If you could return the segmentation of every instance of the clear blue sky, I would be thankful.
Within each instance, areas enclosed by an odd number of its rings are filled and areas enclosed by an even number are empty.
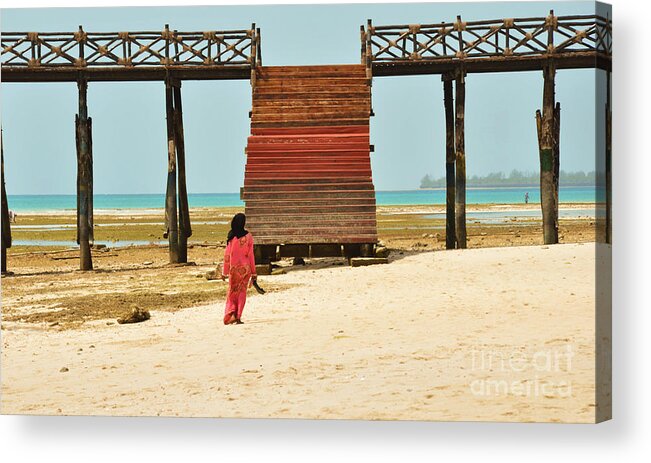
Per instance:
[[[594,2],[513,2],[487,3],[376,4],[117,8],[3,9],[0,24],[3,31],[75,31],[80,23],[87,31],[161,30],[165,23],[178,30],[207,30],[248,28],[253,21],[261,28],[264,65],[359,63],[359,26],[371,17],[376,25],[452,21],[458,13],[467,20],[546,15],[551,8],[558,14],[595,14]],[[91,83],[89,87],[89,114],[93,119],[93,142],[95,174],[95,193],[164,193],[167,162],[164,93],[163,82],[150,83]],[[9,194],[74,194],[76,182],[74,120],[77,109],[77,91],[75,83],[1,84],[2,119],[7,190]],[[373,81],[373,105],[376,116],[372,118],[371,143],[376,146],[372,158],[374,180],[377,190],[416,189],[423,175],[443,176],[445,143],[442,84],[438,75],[411,77],[378,77]],[[539,72],[468,75],[466,89],[466,144],[468,176],[513,169],[538,171],[538,156],[534,114],[542,100],[542,76]],[[242,186],[252,92],[248,81],[184,82],[183,87],[188,189],[191,193],[236,192]],[[557,73],[556,95],[562,106],[561,167],[565,170],[595,170],[595,150],[603,151],[602,133],[594,129],[603,127],[602,100],[595,105],[595,92],[604,78],[600,70],[564,70]]]

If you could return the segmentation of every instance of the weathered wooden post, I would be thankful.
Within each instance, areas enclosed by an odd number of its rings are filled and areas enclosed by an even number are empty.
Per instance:
[[[554,31],[556,27],[556,18],[552,10],[546,20],[545,25],[547,29],[547,62],[543,68],[543,94],[542,113],[537,110],[536,117],[538,132],[540,167],[540,192],[543,226],[544,244],[558,244],[558,192],[555,177],[556,169],[559,164],[557,159],[559,150],[555,139],[557,110],[555,106],[555,65],[553,61],[554,43]]]
[[[94,191],[93,178],[92,157],[93,150],[92,141],[92,118],[88,117],[87,122],[88,130],[87,130],[89,150],[91,162],[91,167],[89,170],[89,191],[88,200],[89,204],[88,211],[89,233],[89,240],[92,245],[94,242]]]
[[[445,73],[442,77],[444,88],[444,100],[446,131],[446,249],[454,249],[456,244],[455,219],[455,155],[455,120],[452,82],[453,76]]]
[[[175,127],[174,133],[175,137],[175,144],[177,155],[178,183],[178,206],[179,220],[178,243],[178,263],[187,263],[187,240],[192,234],[190,219],[188,198],[186,182],[185,159],[184,140],[183,121],[181,97],[181,82],[179,81],[174,83],[173,90],[174,117]]]
[[[456,152],[455,159],[455,222],[456,240],[457,248],[464,250],[467,246],[466,223],[466,168],[464,118],[465,104],[465,71],[461,68],[457,72],[455,87],[455,148]]]
[[[257,60],[256,56],[258,49],[257,43],[256,26],[253,22],[249,33],[251,38],[251,44],[250,65],[251,68],[250,73],[250,84],[252,88],[255,88],[256,81],[257,75]]]
[[[255,63],[256,67],[261,66],[262,66],[262,58],[261,37],[261,32],[259,27],[257,27],[256,30],[256,59]]]
[[[165,213],[166,231],[163,236],[168,238],[169,246],[169,263],[179,263],[178,223],[177,202],[177,169],[176,150],[175,119],[173,87],[172,79],[168,72],[165,81],[166,109],[167,144],[168,152],[168,172],[166,190]],[[163,31],[163,37],[165,41],[165,66],[168,67],[171,63],[170,52],[171,38],[172,34],[167,23]]]
[[[554,211],[555,219],[558,229],[559,207],[559,198],[560,176],[560,124],[561,106],[559,102],[556,102],[554,112],[553,139],[553,154],[554,152],[553,165],[554,191]]]
[[[555,70],[553,64],[549,63],[543,70],[544,77],[543,94],[543,105],[542,114],[538,110],[536,115],[537,121],[539,145],[540,167],[540,190],[543,224],[544,244],[554,244],[558,242],[557,192],[555,181],[556,153],[554,139],[556,112],[554,98],[554,84]]]
[[[168,77],[165,82],[166,90],[166,109],[168,152],[168,172],[166,194],[166,206],[165,210],[166,230],[167,237],[169,241],[169,259],[170,263],[179,263],[179,249],[178,226],[177,201],[177,174],[175,124],[175,115],[173,101],[173,91],[171,79]]]
[[[365,64],[366,56],[366,33],[365,29],[363,25],[360,25],[360,30],[361,52],[361,64],[363,65]]]
[[[0,219],[2,223],[2,234],[0,246],[1,248],[1,273],[3,274],[7,273],[7,249],[11,247],[12,243],[10,222],[9,221],[9,214],[8,203],[5,185],[4,168],[4,157],[2,135],[0,135],[0,147],[1,169],[1,215]]]
[[[90,213],[92,190],[92,156],[90,140],[90,131],[91,123],[88,116],[87,99],[88,82],[82,74],[77,81],[79,96],[79,111],[76,118],[77,148],[77,202],[78,206],[77,215],[78,242],[80,247],[80,270],[92,270],[93,266],[90,245]]]
[[[372,63],[373,59],[372,40],[373,28],[371,19],[367,19],[366,42],[365,49],[366,57],[365,61],[366,69],[366,77],[370,85],[372,85]]]
[[[554,195],[554,201],[553,205],[555,230],[557,235],[557,242],[559,242],[559,201],[560,179],[560,124],[561,106],[559,102],[556,102],[554,112],[553,152],[554,154],[553,163]]]
[[[605,243],[612,243],[612,189],[611,168],[612,144],[612,118],[611,95],[611,71],[607,70],[607,75],[606,112],[606,116],[605,120],[606,128],[605,133],[606,137],[605,150],[605,189],[606,213],[605,236]]]

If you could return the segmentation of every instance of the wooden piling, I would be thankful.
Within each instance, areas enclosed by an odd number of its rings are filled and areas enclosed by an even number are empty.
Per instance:
[[[544,244],[558,244],[557,193],[554,177],[554,171],[557,163],[556,158],[554,137],[555,129],[555,98],[554,94],[555,80],[555,69],[553,63],[549,63],[543,70],[544,81],[543,88],[543,103],[542,114],[537,121],[539,129],[540,184],[540,191],[543,225]]]
[[[446,249],[454,249],[456,244],[455,219],[455,184],[455,120],[454,109],[452,77],[448,74],[442,76],[444,88],[444,100],[446,131]]]
[[[606,137],[605,150],[605,189],[606,213],[605,236],[605,243],[612,243],[612,189],[611,168],[612,144],[612,129],[611,84],[611,71],[607,71],[607,83],[606,104],[605,133]]]
[[[2,234],[0,246],[1,248],[1,271],[4,275],[7,271],[7,249],[11,247],[12,243],[11,230],[9,219],[9,214],[8,203],[5,184],[4,167],[4,155],[2,137],[0,134],[0,147],[1,169],[1,215],[0,219],[2,223]]]
[[[554,155],[553,162],[554,186],[556,213],[556,219],[558,219],[558,200],[560,176],[560,122],[561,106],[559,102],[556,101],[554,111],[553,140],[553,151]]]
[[[559,102],[556,101],[554,111],[553,138],[553,170],[554,192],[554,222],[557,235],[558,235],[559,223],[559,199],[560,177],[560,122],[561,106]]]
[[[186,181],[185,158],[184,139],[183,120],[181,96],[181,85],[180,81],[173,86],[173,93],[175,132],[175,145],[177,154],[178,194],[179,229],[178,240],[178,255],[180,263],[187,263],[187,240],[192,234],[190,219],[188,198]]]
[[[457,248],[463,249],[467,248],[466,227],[466,167],[465,144],[464,119],[465,103],[465,73],[463,69],[460,69],[456,77],[455,92],[455,148],[456,152],[455,159],[455,222],[456,240]]]
[[[88,211],[89,233],[89,240],[92,245],[94,242],[94,189],[93,180],[94,178],[92,164],[89,170],[89,191],[88,200],[89,204]],[[92,142],[92,119],[90,116],[88,119],[88,132],[87,130],[90,157],[92,162],[93,145]]]
[[[88,117],[87,98],[87,92],[88,84],[86,79],[82,77],[77,80],[79,96],[79,111],[76,118],[77,141],[77,167],[78,203],[77,218],[78,238],[80,249],[80,270],[92,270],[93,266],[90,245],[90,213],[92,189],[92,155],[90,141],[90,129],[91,123]]]
[[[170,263],[179,263],[178,223],[177,204],[177,175],[175,133],[175,118],[173,100],[173,91],[171,79],[167,78],[165,83],[166,95],[166,115],[167,129],[168,151],[168,171],[165,208],[165,215],[167,235],[169,242],[169,259]]]

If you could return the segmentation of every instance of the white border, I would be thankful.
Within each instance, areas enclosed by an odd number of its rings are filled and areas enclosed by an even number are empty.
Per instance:
[[[649,185],[651,170],[649,140],[649,90],[650,62],[643,44],[647,16],[641,2],[634,0],[613,0],[615,60],[613,79],[614,120],[613,127],[614,148],[613,167],[614,203],[613,209],[614,261],[614,420],[600,425],[507,424],[331,421],[106,418],[0,417],[0,458],[4,461],[86,461],[120,463],[125,460],[193,462],[203,460],[238,461],[395,461],[409,463],[420,460],[457,461],[543,462],[570,461],[640,461],[651,456],[649,416],[651,313],[647,288],[649,284],[649,215],[645,187]],[[102,1],[98,0],[72,1],[4,0],[2,7],[64,6],[181,5],[181,0]],[[249,2],[190,0],[191,5],[302,3],[325,3],[310,1],[253,1]],[[328,3],[348,3],[334,0]]]

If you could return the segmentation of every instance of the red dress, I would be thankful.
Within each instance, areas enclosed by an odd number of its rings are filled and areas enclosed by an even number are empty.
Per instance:
[[[226,325],[234,314],[238,320],[241,318],[246,300],[246,293],[251,277],[256,275],[255,261],[253,247],[253,236],[248,232],[246,235],[240,238],[235,237],[230,240],[226,247],[222,272],[224,276],[228,276],[229,280],[229,287],[226,302],[224,318],[224,322]]]

